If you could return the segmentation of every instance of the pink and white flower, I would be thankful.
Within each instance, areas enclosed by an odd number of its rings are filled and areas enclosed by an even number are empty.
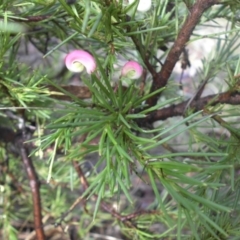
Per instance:
[[[143,73],[143,68],[138,62],[134,61],[128,61],[123,67],[122,69],[121,76],[128,77],[126,78],[133,79],[137,79],[141,77]]]
[[[85,68],[88,74],[90,74],[94,72],[97,66],[94,58],[91,54],[86,51],[82,50],[74,50],[68,54],[67,55],[65,58],[65,64],[68,69],[72,72],[82,72],[84,69]]]

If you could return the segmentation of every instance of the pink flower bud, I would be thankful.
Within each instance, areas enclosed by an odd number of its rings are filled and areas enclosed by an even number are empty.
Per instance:
[[[137,79],[141,77],[143,73],[143,68],[138,62],[134,61],[130,61],[128,62],[123,66],[122,70],[121,75],[126,77],[130,79]]]
[[[74,50],[68,54],[67,55],[65,58],[65,64],[68,69],[73,72],[81,72],[86,68],[87,73],[90,74],[94,72],[96,68],[96,62],[94,58],[91,54],[86,51],[82,50]]]

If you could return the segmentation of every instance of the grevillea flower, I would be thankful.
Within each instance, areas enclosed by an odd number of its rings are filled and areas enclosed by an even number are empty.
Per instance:
[[[85,68],[88,74],[89,74],[93,73],[96,68],[96,62],[94,58],[91,54],[86,51],[82,50],[74,50],[68,54],[67,55],[65,58],[65,64],[68,69],[73,72],[82,72],[84,69]]]
[[[150,0],[139,0],[138,6],[137,9],[138,11],[145,12],[149,10],[150,10],[152,3],[152,1]],[[129,0],[129,4],[131,4],[137,0]]]
[[[126,77],[130,79],[137,79],[141,77],[143,73],[143,68],[138,62],[134,61],[129,61],[123,66],[122,70],[121,75]]]

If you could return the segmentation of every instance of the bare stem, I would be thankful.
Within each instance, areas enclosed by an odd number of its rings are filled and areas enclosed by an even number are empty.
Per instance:
[[[236,91],[228,91],[219,94],[215,94],[211,95],[198,99],[193,99],[190,104],[189,104],[189,100],[187,100],[178,104],[174,104],[168,107],[155,111],[148,115],[146,119],[144,119],[148,124],[160,120],[165,120],[170,117],[181,116],[183,115],[186,109],[186,105],[190,105],[188,107],[192,112],[196,112],[202,110],[208,106],[214,106],[218,104],[224,104],[239,105],[240,101],[240,93]]]
[[[28,176],[30,187],[32,193],[33,207],[34,219],[34,223],[37,239],[38,240],[44,240],[46,239],[44,234],[42,220],[41,205],[40,188],[40,184],[34,166],[30,157],[29,156],[27,148],[23,143],[20,143],[20,154],[26,170]]]

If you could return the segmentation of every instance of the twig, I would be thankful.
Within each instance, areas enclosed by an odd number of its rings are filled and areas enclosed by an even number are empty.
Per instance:
[[[32,194],[33,203],[34,223],[36,234],[38,240],[46,240],[45,235],[43,229],[42,219],[41,206],[40,187],[40,184],[33,164],[31,159],[30,159],[26,145],[23,144],[22,140],[23,139],[19,140],[20,150],[20,155],[24,164],[28,176],[30,187]]]
[[[137,228],[134,223],[130,221],[132,218],[136,218],[141,215],[150,214],[156,214],[160,212],[158,211],[140,211],[126,215],[122,215],[117,212],[107,204],[103,201],[100,204],[102,209],[109,213],[114,217],[123,223],[125,226],[133,228]],[[78,174],[79,177],[81,182],[85,188],[86,191],[89,186],[88,182],[81,168],[77,162],[75,160],[74,165],[75,169]],[[76,203],[78,203],[82,200],[81,196],[78,201],[74,201],[76,202],[71,206],[70,211],[76,206]],[[95,193],[94,198],[96,198],[97,200],[98,197]],[[68,212],[69,214],[69,211]]]
[[[135,36],[131,36],[132,40],[134,43],[136,48],[140,54],[148,70],[151,74],[154,77],[152,78],[156,78],[157,74],[156,70],[154,68],[149,61],[149,56],[147,52],[147,54],[144,52],[143,51],[144,48],[140,42]],[[130,30],[129,28],[128,31]]]
[[[240,93],[238,92],[229,91],[217,94],[209,95],[200,99],[199,97],[202,92],[207,81],[204,81],[199,88],[199,91],[197,91],[193,98],[189,99],[185,101],[175,105],[175,104],[165,108],[155,111],[150,114],[144,119],[140,119],[139,122],[142,126],[148,126],[152,123],[159,120],[164,120],[170,117],[183,116],[187,108],[191,108],[195,112],[203,110],[206,105],[210,106],[214,106],[217,104],[223,104],[240,105]],[[91,97],[91,93],[87,87],[83,86],[73,86],[60,86],[65,90],[74,95],[80,99],[86,99]],[[71,97],[63,94],[58,89],[50,85],[46,87],[50,90],[50,96],[53,98],[63,100],[72,101]]]
[[[234,136],[236,139],[240,140],[240,133],[239,135],[238,131],[234,131],[234,128],[231,127],[229,123],[225,121],[218,115],[215,115],[211,117],[215,120],[215,121],[219,123],[219,125],[220,125],[229,131],[233,137]],[[212,112],[208,113],[211,114],[211,113]]]
[[[89,185],[80,166],[79,167],[79,163],[77,161],[73,161],[73,165],[77,173],[81,183],[83,186],[84,190],[86,190],[89,186]]]
[[[139,216],[148,214],[151,215],[161,215],[162,213],[161,211],[155,210],[140,210],[142,211],[138,211],[124,216],[122,216],[122,221],[124,221],[139,217]]]
[[[188,49],[187,49],[184,47],[182,55],[181,64],[182,72],[180,77],[179,86],[180,90],[182,90],[182,83],[184,72],[185,71],[187,67],[191,67],[191,62],[190,64],[189,58]]]
[[[18,19],[14,19],[15,21],[22,22],[38,22],[48,19],[52,17],[51,15],[40,15],[36,16],[29,16]]]
[[[124,223],[127,227],[136,228],[136,226],[131,222],[127,219],[125,219],[122,215],[118,213],[111,207],[103,201],[100,204],[102,209],[109,213],[114,217]],[[85,188],[86,191],[89,186],[88,182],[81,168],[77,162],[76,161],[74,165],[76,172],[77,172],[81,182]],[[92,196],[96,199],[99,197],[95,194]]]
[[[194,29],[201,17],[204,12],[205,11],[213,5],[218,3],[218,0],[197,0],[197,1],[192,7],[187,19],[186,20],[182,28],[179,33],[177,38],[169,52],[165,62],[162,67],[159,73],[155,74],[153,74],[153,82],[151,87],[150,92],[153,92],[165,86],[172,72],[175,65],[179,59],[180,56]],[[150,106],[154,106],[157,102],[158,99],[160,95],[160,93],[155,95],[147,100],[147,104]]]
[[[91,94],[92,95],[89,89],[85,86],[80,86],[68,85],[66,86],[61,86],[64,90],[69,92],[71,94],[80,99],[86,99],[91,98]],[[63,93],[57,88],[51,85],[47,85],[46,87],[48,88],[50,92],[50,96],[54,98],[55,99],[63,100],[67,101],[71,101],[72,99],[71,97],[66,95]]]
[[[223,93],[211,95],[198,99],[193,100],[188,107],[194,112],[196,112],[202,110],[207,106],[214,106],[218,104],[224,104],[239,105],[240,103],[240,93],[236,91],[234,92],[228,91]],[[184,114],[185,109],[189,102],[189,100],[187,100],[183,102],[175,105],[175,104],[165,108],[155,111],[148,115],[146,119],[144,119],[145,122],[149,124],[159,120],[164,120],[170,117],[181,116]]]
[[[186,112],[186,111],[190,105],[191,105],[192,101],[197,100],[200,98],[205,88],[205,87],[209,80],[209,78],[206,78],[200,85],[198,88],[198,89],[194,95],[190,98],[186,106],[185,107],[184,112]]]

